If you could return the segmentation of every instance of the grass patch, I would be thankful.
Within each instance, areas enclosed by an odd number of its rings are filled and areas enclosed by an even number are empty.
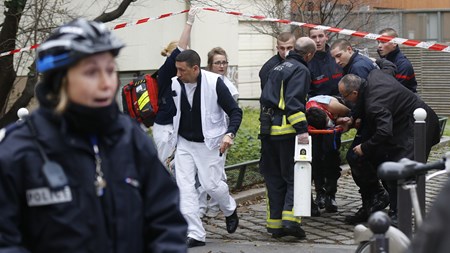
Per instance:
[[[245,107],[243,110],[243,119],[240,127],[234,141],[234,144],[228,152],[227,155],[226,165],[232,165],[258,159],[260,158],[260,150],[261,144],[258,138],[259,128],[259,109]],[[244,189],[256,184],[264,182],[263,178],[259,171],[258,167],[256,166],[248,166],[245,175],[242,187]],[[239,170],[226,171],[228,184],[233,190],[239,175]]]

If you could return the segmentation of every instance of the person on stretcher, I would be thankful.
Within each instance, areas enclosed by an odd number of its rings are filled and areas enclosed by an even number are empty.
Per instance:
[[[349,117],[350,113],[350,109],[342,103],[336,97],[325,95],[319,95],[310,98],[306,104],[306,116],[309,130],[339,129],[343,132],[348,131],[348,130],[352,124],[352,119]]]

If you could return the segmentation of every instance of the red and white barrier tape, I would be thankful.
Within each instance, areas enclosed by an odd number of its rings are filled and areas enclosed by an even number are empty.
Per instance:
[[[391,42],[404,45],[438,51],[450,52],[450,46],[442,44],[438,44],[430,42],[424,42],[420,41],[401,38],[388,36],[384,36],[377,34],[357,31],[326,26],[305,23],[293,21],[282,19],[268,18],[263,16],[257,15],[251,15],[238,12],[230,11],[225,11],[212,8],[203,8],[203,10],[226,13],[227,14],[255,19],[262,21],[278,22],[279,23],[299,26],[302,27],[313,28],[335,33],[364,38],[366,39],[375,40],[383,42]]]
[[[377,34],[357,31],[326,26],[293,21],[284,19],[269,18],[261,15],[255,15],[247,14],[235,11],[220,10],[218,9],[207,7],[202,8],[202,10],[225,13],[225,14],[244,17],[254,19],[261,21],[266,21],[298,26],[303,27],[319,29],[324,31],[336,33],[384,42],[391,42],[408,46],[422,48],[437,51],[450,52],[450,46],[431,42],[426,42],[401,38],[398,37],[384,36]],[[167,13],[156,17],[145,18],[132,22],[121,23],[114,26],[111,30],[115,30],[128,27],[146,23],[150,21],[157,20],[188,12],[190,10],[183,10],[183,11]],[[40,45],[38,44],[28,47],[22,48],[0,53],[0,57],[31,50],[36,48]]]
[[[115,30],[124,28],[137,25],[146,23],[150,21],[157,20],[165,18],[184,13],[189,12],[189,10],[182,10],[184,11],[174,12],[163,14],[157,17],[143,18],[133,22],[127,22],[118,24],[114,26],[111,30]],[[28,51],[35,49],[39,46],[39,44],[35,44],[35,45],[29,47],[11,50],[6,52],[0,53],[0,57],[11,55],[21,52]]]

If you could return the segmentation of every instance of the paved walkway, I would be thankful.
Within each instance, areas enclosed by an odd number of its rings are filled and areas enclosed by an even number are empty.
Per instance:
[[[207,231],[207,243],[205,247],[190,248],[189,253],[252,253],[277,252],[281,253],[300,252],[354,252],[357,246],[353,240],[353,226],[344,223],[345,216],[350,215],[355,212],[361,205],[358,190],[354,183],[350,173],[347,170],[338,181],[338,190],[336,199],[339,209],[337,213],[327,213],[323,211],[321,217],[304,217],[302,221],[303,228],[306,232],[307,238],[303,240],[299,240],[293,237],[285,237],[278,239],[273,239],[266,231],[265,225],[266,213],[266,205],[264,199],[257,201],[254,204],[239,206],[238,211],[240,222],[237,232],[233,234],[228,234],[225,227],[224,216],[220,215],[216,218],[204,218],[204,225]],[[447,176],[441,176],[427,183],[426,189],[427,199],[428,206],[442,185],[447,180]],[[429,161],[437,160],[443,157],[444,153],[450,150],[450,141],[446,138],[438,146],[433,149]],[[235,196],[238,202],[242,203],[243,201],[256,196],[264,194],[264,189],[253,189],[253,190],[239,193]]]

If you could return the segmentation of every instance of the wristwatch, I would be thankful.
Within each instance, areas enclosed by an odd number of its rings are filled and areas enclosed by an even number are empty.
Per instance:
[[[231,133],[229,133],[224,134],[228,136],[232,139],[234,139],[235,138],[235,134],[234,134],[230,132]]]

